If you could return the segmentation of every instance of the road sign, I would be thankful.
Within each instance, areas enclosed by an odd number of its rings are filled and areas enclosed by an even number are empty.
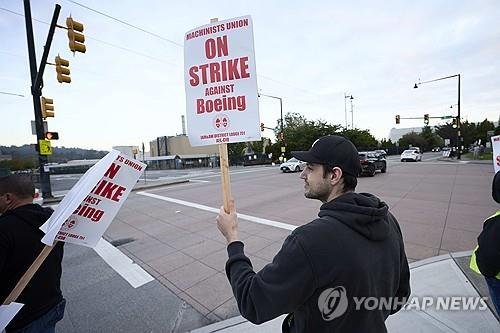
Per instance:
[[[36,130],[36,124],[34,120],[31,121],[32,135],[37,135]],[[48,128],[47,121],[43,121],[43,123],[44,133],[48,131]]]
[[[281,147],[281,151],[282,153],[286,152],[286,147]]]
[[[39,140],[39,145],[40,155],[52,155],[52,149],[51,144],[49,140]]]

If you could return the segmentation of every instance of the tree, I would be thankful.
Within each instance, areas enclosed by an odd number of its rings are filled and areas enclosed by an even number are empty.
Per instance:
[[[493,122],[489,121],[486,119],[482,122],[477,124],[477,135],[476,137],[478,141],[480,139],[482,144],[484,145],[488,138],[487,137],[487,131],[494,130],[495,128]]]
[[[437,146],[442,146],[443,144],[443,140],[433,131],[431,127],[427,126],[426,126],[422,128],[422,132],[419,135],[425,140],[425,144],[421,147],[424,151],[428,151]]]
[[[420,135],[414,132],[413,132],[406,134],[398,141],[400,146],[402,149],[406,149],[410,147],[410,146],[415,147],[424,147],[426,143],[425,139]]]
[[[233,158],[243,156],[243,152],[246,146],[246,143],[244,142],[239,142],[237,143],[231,143],[227,145],[228,151],[228,155],[231,159],[232,156]]]
[[[308,150],[311,146],[319,137],[331,134],[337,134],[342,127],[339,125],[332,125],[322,120],[312,121],[308,120],[302,115],[298,113],[287,113],[284,118],[284,126],[283,130],[284,134],[284,142],[277,142],[286,146],[286,156],[290,158],[290,151],[299,150]],[[280,122],[278,120],[278,124],[274,130],[278,138],[281,130]]]
[[[441,138],[450,140],[450,146],[457,146],[457,129],[453,127],[451,123],[447,123],[447,124],[439,126],[436,126],[436,134],[438,134]]]
[[[370,134],[369,130],[351,129],[344,129],[341,134],[347,138],[356,146],[358,150],[372,150],[378,148],[378,141]]]

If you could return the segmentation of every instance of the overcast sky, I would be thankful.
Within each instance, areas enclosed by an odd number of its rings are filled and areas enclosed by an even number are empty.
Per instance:
[[[400,125],[395,125],[395,115],[406,117],[440,116],[456,114],[457,93],[457,78],[422,85],[419,89],[413,89],[413,83],[461,73],[462,77],[461,119],[477,122],[486,119],[498,121],[500,106],[500,8],[498,0],[484,1],[246,1],[111,1],[83,0],[73,1],[61,0],[60,25],[64,25],[66,17],[70,15],[85,26],[87,53],[73,56],[69,49],[65,30],[57,29],[49,56],[51,63],[58,53],[70,62],[72,84],[58,84],[53,66],[46,66],[43,95],[54,99],[56,116],[49,120],[49,129],[60,133],[56,146],[108,149],[115,145],[142,145],[159,136],[181,134],[181,115],[185,114],[185,101],[183,67],[183,39],[185,32],[209,22],[215,16],[221,20],[246,15],[253,17],[258,87],[265,94],[283,97],[283,112],[298,112],[311,120],[322,119],[334,124],[345,125],[344,93],[353,94],[354,127],[368,129],[378,139],[387,138],[390,128],[423,126],[423,120],[402,120]],[[20,94],[25,97],[0,94],[0,145],[18,145],[35,142],[35,136],[31,135],[30,120],[34,119],[24,18],[8,11],[23,14],[23,0],[0,0],[0,92]],[[267,126],[274,127],[279,116],[279,101],[260,97],[260,118]],[[32,19],[50,22],[56,1],[48,0],[31,0]],[[49,25],[35,21],[33,24],[38,64],[41,58]],[[116,21],[78,4],[114,17],[160,36],[156,37]],[[348,119],[351,124],[350,104],[348,100]],[[263,136],[272,137],[272,131],[265,131]],[[431,120],[431,125],[437,125],[439,120]]]

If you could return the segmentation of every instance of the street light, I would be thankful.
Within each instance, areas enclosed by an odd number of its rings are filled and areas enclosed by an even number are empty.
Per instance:
[[[346,99],[348,99],[349,97],[351,104],[351,128],[353,128],[353,107],[352,100],[354,99],[352,95],[347,95],[345,92],[344,95],[344,102],[345,116],[346,130],[348,126],[347,114],[346,105]]]
[[[258,94],[259,98],[261,96],[263,96],[280,100],[280,117],[281,133],[279,137],[281,137],[281,140],[284,141],[283,121],[283,115],[282,102],[282,98],[270,95],[264,94],[259,92]]]
[[[457,159],[461,159],[461,133],[460,129],[461,125],[460,116],[460,75],[462,74],[455,74],[455,75],[439,78],[422,82],[416,83],[415,82],[414,88],[418,88],[418,86],[424,84],[442,80],[457,77],[458,79],[458,100],[457,107],[458,105],[457,126]]]

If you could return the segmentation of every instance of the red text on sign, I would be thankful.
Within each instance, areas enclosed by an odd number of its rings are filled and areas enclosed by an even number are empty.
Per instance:
[[[244,95],[240,96],[233,96],[227,97],[223,94],[221,98],[209,99],[204,99],[200,98],[196,100],[196,104],[197,114],[210,113],[214,111],[218,112],[223,111],[230,111],[234,110],[243,111],[246,109],[246,98]]]
[[[125,192],[126,188],[117,184],[102,179],[93,189],[90,193],[109,199],[113,201],[118,202],[123,194]]]
[[[79,206],[73,213],[73,214],[87,218],[96,223],[100,221],[104,214],[104,211],[91,207],[87,204],[83,205],[79,205]]]
[[[242,57],[240,58],[232,59],[209,63],[198,66],[193,66],[189,69],[190,85],[194,87],[199,85],[200,83],[204,84],[239,79],[249,78],[250,74],[248,71],[248,57]]]
[[[212,59],[216,57],[228,56],[228,55],[227,35],[225,35],[221,37],[217,37],[217,39],[210,38],[205,41],[205,52],[207,59]]]

